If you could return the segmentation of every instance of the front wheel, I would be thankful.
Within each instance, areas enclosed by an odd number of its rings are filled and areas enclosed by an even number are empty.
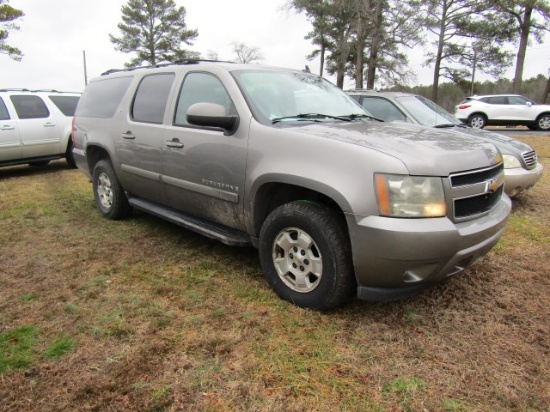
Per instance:
[[[93,176],[93,188],[96,204],[103,216],[113,220],[124,218],[131,212],[131,207],[122,187],[110,162],[101,159],[94,167]]]
[[[323,311],[332,309],[347,302],[353,294],[356,286],[353,270],[350,245],[345,223],[342,218],[329,208],[310,202],[299,201],[286,204],[275,209],[267,218],[260,231],[259,246],[260,262],[268,283],[280,297],[299,306]]]
[[[537,126],[538,130],[545,131],[546,131],[550,130],[550,114],[543,114],[537,118]]]
[[[468,123],[471,127],[476,128],[482,129],[486,126],[487,120],[484,115],[478,114],[474,114],[476,115],[473,115],[469,118]]]

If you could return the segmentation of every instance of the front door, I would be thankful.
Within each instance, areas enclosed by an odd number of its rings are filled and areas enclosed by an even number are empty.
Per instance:
[[[210,73],[192,72],[186,76],[180,89],[172,125],[168,127],[165,133],[164,181],[169,204],[175,209],[214,221],[233,228],[244,229],[242,216],[247,147],[247,125],[241,125],[235,133],[229,134],[223,130],[212,129],[190,125],[186,118],[187,109],[193,104],[203,102],[219,104],[225,108],[227,114],[236,114],[236,109],[227,91],[220,80]]]

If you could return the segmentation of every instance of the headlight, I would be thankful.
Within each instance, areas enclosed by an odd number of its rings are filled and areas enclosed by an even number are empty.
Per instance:
[[[512,155],[504,154],[503,157],[504,168],[507,169],[517,168],[521,168],[522,166],[519,160],[516,156]]]
[[[375,174],[375,183],[379,212],[383,216],[416,218],[429,217],[441,217],[446,215],[446,205],[444,195],[443,185],[440,178],[430,177],[418,177],[398,175]]]

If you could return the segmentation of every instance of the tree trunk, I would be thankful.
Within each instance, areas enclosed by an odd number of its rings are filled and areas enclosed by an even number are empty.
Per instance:
[[[364,56],[365,43],[365,39],[363,25],[364,23],[361,9],[357,9],[357,15],[356,26],[355,28],[357,37],[356,42],[356,53],[355,76],[355,89],[362,89],[363,87]]]
[[[542,96],[541,101],[542,104],[545,104],[547,100],[550,93],[550,75],[549,73],[549,78],[546,84],[545,90]]]
[[[323,76],[324,69],[325,55],[326,47],[324,42],[324,38],[322,36],[321,40],[321,44],[320,61],[320,71],[319,76]]]
[[[447,12],[446,7],[444,7],[442,15],[438,44],[437,54],[436,56],[433,77],[432,100],[437,103],[438,101],[438,89],[442,57],[443,53],[445,31],[446,17]]]
[[[533,8],[532,6],[526,5],[523,21],[520,27],[520,43],[516,60],[516,67],[513,86],[513,93],[517,94],[521,93],[522,80],[524,64],[528,42],[529,35],[531,23],[531,19]]]

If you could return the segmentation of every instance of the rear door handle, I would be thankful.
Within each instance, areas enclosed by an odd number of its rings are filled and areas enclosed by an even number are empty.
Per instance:
[[[128,132],[122,133],[122,137],[125,139],[135,139],[135,135],[132,135],[134,134],[130,131],[126,131]]]
[[[166,146],[167,146],[171,148],[183,148],[184,146],[185,145],[178,140],[180,139],[174,138],[172,140],[168,141],[166,141]]]
[[[48,122],[43,125],[45,127],[55,127],[55,124],[51,123],[52,122]]]

